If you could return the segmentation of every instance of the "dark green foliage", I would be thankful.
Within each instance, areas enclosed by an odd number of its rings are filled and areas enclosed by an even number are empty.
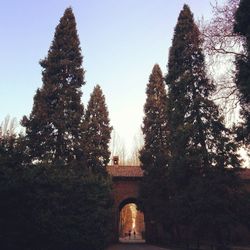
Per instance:
[[[167,99],[164,81],[160,67],[156,64],[153,68],[152,73],[149,78],[149,82],[146,90],[147,98],[144,107],[144,115],[142,131],[145,139],[143,148],[140,152],[140,158],[144,172],[144,176],[141,187],[140,197],[143,207],[141,207],[147,215],[147,219],[156,221],[157,223],[161,223],[163,214],[164,204],[167,199],[168,195],[165,191],[164,183],[166,176],[167,161],[168,153],[168,139],[169,133],[168,129],[167,108]]]
[[[222,164],[220,167],[237,164],[237,160],[233,156],[233,162],[220,161],[214,158],[218,157],[218,153],[223,151],[224,147],[228,146],[227,151],[233,153],[236,147],[231,143],[228,132],[222,122],[224,120],[219,116],[219,112],[217,107],[209,98],[213,92],[215,86],[208,79],[206,75],[204,57],[201,47],[200,33],[196,25],[193,20],[193,17],[188,6],[184,6],[183,10],[181,11],[175,31],[173,42],[170,52],[168,67],[167,83],[169,87],[169,110],[171,134],[171,152],[174,160],[173,165],[182,165],[188,168],[198,166],[204,169],[212,165],[218,167]],[[184,157],[189,157],[189,162],[178,159],[180,155]],[[175,164],[176,159],[179,163]]]
[[[0,248],[8,250],[17,249],[45,249],[43,250],[56,249],[74,250],[87,249],[95,250],[104,249],[108,242],[110,235],[110,226],[112,202],[111,196],[110,181],[99,176],[95,176],[89,173],[85,173],[80,170],[73,169],[69,166],[48,168],[41,166],[34,167],[23,169],[17,173],[11,172],[1,167],[0,184],[0,196],[2,201],[0,207],[1,214],[0,223]]]
[[[142,164],[142,168],[148,173],[152,167],[162,167],[166,164],[164,158],[166,158],[167,150],[168,127],[167,114],[167,99],[164,81],[160,67],[156,64],[154,67],[150,76],[146,91],[147,97],[146,102],[144,106],[144,112],[145,116],[143,120],[143,125],[142,130],[145,140],[144,146],[140,153],[140,156]]]
[[[34,102],[33,109],[29,117],[24,117],[22,123],[26,128],[26,137],[29,150],[30,160],[37,160],[40,162],[45,162],[52,163],[58,161],[64,162],[65,164],[79,157],[78,150],[81,136],[80,127],[81,121],[83,114],[83,107],[80,100],[82,95],[81,88],[84,83],[83,77],[84,73],[82,66],[82,59],[79,39],[77,34],[75,18],[71,8],[67,8],[56,29],[54,39],[48,53],[48,56],[43,60],[40,63],[43,68],[43,84],[42,88],[38,89],[34,98]]]
[[[109,143],[111,136],[112,127],[110,125],[109,115],[105,101],[105,97],[99,85],[97,85],[94,89],[89,101],[86,112],[85,116],[84,127],[85,132],[84,143],[83,148],[85,149],[87,157],[87,164],[90,169],[97,173],[106,173],[106,165],[108,164],[110,155],[109,147]]]
[[[239,167],[240,162],[236,153],[237,145],[233,142],[230,130],[226,129],[223,123],[223,118],[220,116],[218,108],[210,98],[215,88],[213,84],[206,76],[204,57],[202,50],[199,30],[194,22],[193,17],[188,6],[185,5],[179,16],[178,22],[176,26],[172,48],[171,46],[168,66],[169,70],[166,80],[169,87],[169,117],[171,145],[171,161],[170,168],[174,169],[176,165],[180,170],[186,172],[183,175],[183,180],[194,172],[197,173],[205,172],[208,168],[214,168]],[[180,181],[180,184],[184,184],[184,182]]]
[[[91,171],[86,171],[87,167],[82,165],[78,161],[68,165],[42,165],[38,164],[28,166],[27,164],[23,165],[25,154],[23,153],[25,149],[23,142],[24,137],[17,137],[13,135],[5,138],[0,138],[0,198],[2,201],[0,205],[0,249],[11,250],[31,250],[35,249],[40,250],[58,249],[73,250],[88,249],[99,250],[104,249],[109,242],[111,233],[112,207],[111,182],[109,178],[98,175],[93,175]]]
[[[239,6],[238,9],[235,14],[235,18],[234,31],[238,33],[240,35],[245,36],[250,39],[249,34],[250,36],[250,13],[249,15],[250,4],[248,0],[240,0]]]
[[[250,142],[250,2],[247,0],[241,0],[238,9],[235,14],[235,20],[234,31],[245,38],[245,42],[244,47],[245,51],[244,55],[238,56],[236,59],[236,84],[240,94],[239,96],[240,102],[242,109],[241,113],[244,120],[244,123],[242,127],[243,133],[240,133],[243,135],[243,139],[248,146]]]
[[[211,169],[204,177],[200,178],[200,177],[193,179],[188,191],[188,203],[190,206],[190,212],[191,216],[190,224],[192,225],[196,238],[205,239],[218,244],[222,244],[229,243],[231,237],[230,230],[236,227],[239,223],[244,224],[248,223],[245,219],[250,216],[246,208],[249,208],[249,196],[240,187],[241,183],[233,171],[224,169],[219,170],[215,169]]]
[[[23,162],[25,162],[26,156],[25,151],[26,149],[24,141],[25,139],[21,134],[18,138],[14,133],[13,135],[0,137],[0,168],[3,167],[7,167],[13,170],[22,167]]]
[[[169,147],[170,153],[168,177],[166,180],[169,192],[169,210],[172,211],[166,221],[171,224],[173,228],[184,228],[186,232],[192,228],[198,238],[203,224],[209,222],[209,218],[213,217],[214,225],[206,228],[206,233],[211,233],[215,229],[217,236],[225,230],[229,230],[236,217],[237,209],[232,209],[231,204],[231,198],[237,188],[238,178],[234,171],[240,167],[240,163],[237,152],[237,146],[233,140],[233,136],[230,130],[225,127],[223,123],[223,117],[220,116],[218,108],[210,98],[215,88],[213,83],[207,78],[206,73],[204,56],[202,50],[202,45],[198,28],[193,19],[193,16],[188,6],[184,5],[183,9],[180,13],[174,34],[172,46],[170,49],[168,67],[168,73],[166,80],[169,90],[169,95],[168,112],[170,136],[169,137]],[[203,198],[208,196],[208,200]],[[230,181],[223,181],[230,179]]]

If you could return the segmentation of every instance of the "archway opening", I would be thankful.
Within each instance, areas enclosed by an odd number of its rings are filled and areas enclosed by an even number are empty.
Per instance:
[[[119,222],[119,238],[120,242],[145,242],[145,227],[144,216],[143,212],[139,211],[135,202],[127,202],[120,207]]]

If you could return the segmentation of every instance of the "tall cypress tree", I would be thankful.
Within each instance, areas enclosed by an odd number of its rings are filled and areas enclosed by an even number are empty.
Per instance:
[[[107,107],[105,101],[105,97],[100,86],[98,84],[94,89],[89,101],[86,112],[84,125],[85,129],[85,141],[86,143],[82,146],[85,148],[87,157],[87,164],[89,168],[98,173],[106,173],[106,168],[105,168],[109,161],[110,153],[109,148],[109,144],[111,136],[112,127],[110,125],[109,115]]]
[[[215,89],[214,85],[206,76],[205,62],[202,50],[202,45],[198,28],[193,19],[193,16],[188,6],[184,5],[183,9],[180,13],[175,30],[172,46],[170,50],[168,66],[168,74],[166,79],[169,89],[169,107],[171,138],[171,144],[172,166],[178,166],[189,171],[198,167],[200,171],[205,170],[211,167],[222,168],[239,166],[239,162],[235,152],[237,148],[231,139],[230,132],[223,124],[223,117],[220,116],[218,108],[211,99],[211,95]]]
[[[165,162],[167,146],[168,132],[167,107],[167,97],[165,87],[164,80],[161,69],[157,63],[153,68],[152,72],[149,78],[149,82],[147,86],[146,92],[147,96],[146,102],[144,106],[144,115],[142,131],[144,136],[144,146],[140,153],[140,157],[142,164],[142,166],[145,171],[145,173],[149,173],[151,168],[159,166],[160,167],[166,164]]]
[[[77,158],[77,148],[79,147],[81,135],[80,128],[81,121],[83,114],[83,107],[81,103],[81,97],[82,95],[81,88],[84,84],[84,71],[82,67],[82,58],[79,39],[77,34],[75,18],[71,8],[67,8],[57,27],[56,28],[53,41],[46,58],[40,62],[43,69],[42,76],[43,84],[41,88],[37,90],[34,100],[33,108],[29,118],[25,116],[21,122],[26,129],[26,138],[31,160],[36,160],[40,162],[47,162],[52,163],[58,161],[64,164],[69,162]]]
[[[171,201],[170,206],[173,212],[172,216],[176,223],[196,226],[200,229],[205,229],[201,225],[207,223],[207,230],[211,229],[218,235],[222,224],[228,221],[228,225],[232,222],[232,218],[233,210],[229,202],[235,192],[235,187],[238,183],[237,176],[233,174],[233,169],[237,169],[240,165],[237,153],[237,146],[234,142],[230,130],[225,127],[223,123],[223,117],[220,116],[218,108],[210,98],[215,88],[213,83],[207,78],[206,73],[204,56],[202,50],[202,45],[198,28],[193,19],[193,16],[188,6],[184,5],[183,9],[180,13],[177,24],[175,28],[173,41],[170,49],[168,67],[168,74],[166,79],[169,89],[169,103],[168,107],[170,131],[170,142],[169,181]],[[208,202],[203,198],[205,196],[211,198]],[[209,228],[210,223],[213,217],[214,224]],[[207,189],[208,185],[214,185],[213,188]],[[207,208],[206,212],[199,210],[202,208]],[[203,192],[195,192],[198,190],[203,190]],[[207,186],[203,186],[205,182]]]
[[[235,20],[234,31],[241,36],[245,37],[245,42],[244,46],[245,50],[245,54],[236,58],[236,84],[238,88],[240,93],[239,97],[242,109],[242,115],[245,121],[243,128],[244,132],[243,135],[246,140],[246,144],[249,145],[250,139],[250,2],[247,0],[241,0],[238,9],[235,14]]]
[[[141,184],[140,197],[146,217],[145,216],[146,221],[155,221],[158,228],[162,226],[162,219],[165,213],[165,203],[168,198],[168,194],[165,189],[166,187],[166,173],[168,157],[168,137],[169,135],[167,113],[167,98],[163,76],[160,67],[156,64],[154,66],[147,85],[146,93],[147,95],[146,102],[144,106],[144,115],[142,130],[144,137],[144,145],[140,153],[140,158],[144,172],[144,176]],[[155,242],[152,238],[152,233],[149,228],[147,231],[147,239],[152,242]]]

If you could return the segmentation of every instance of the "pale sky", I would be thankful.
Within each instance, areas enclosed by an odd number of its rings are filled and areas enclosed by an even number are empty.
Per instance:
[[[133,138],[141,127],[143,114],[143,106],[145,102],[145,90],[153,65],[157,62],[165,75],[169,49],[172,40],[174,27],[184,3],[190,6],[196,20],[203,17],[208,20],[211,16],[211,4],[214,0],[175,0],[169,1],[161,0],[45,0],[41,1],[27,0],[2,0],[1,4],[0,27],[0,52],[1,58],[0,77],[0,123],[7,114],[20,120],[23,115],[30,115],[33,103],[33,97],[37,88],[42,87],[41,74],[41,68],[38,61],[45,57],[52,41],[55,29],[66,8],[72,6],[76,18],[78,33],[84,58],[83,66],[86,71],[85,78],[86,84],[83,88],[83,101],[85,108],[91,92],[97,83],[101,86],[105,95],[112,125],[124,142],[128,150],[132,148]]]

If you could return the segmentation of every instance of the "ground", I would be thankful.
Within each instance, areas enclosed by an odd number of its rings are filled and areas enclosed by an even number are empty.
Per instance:
[[[118,244],[110,246],[107,250],[168,250],[165,248],[159,247],[146,244]]]

